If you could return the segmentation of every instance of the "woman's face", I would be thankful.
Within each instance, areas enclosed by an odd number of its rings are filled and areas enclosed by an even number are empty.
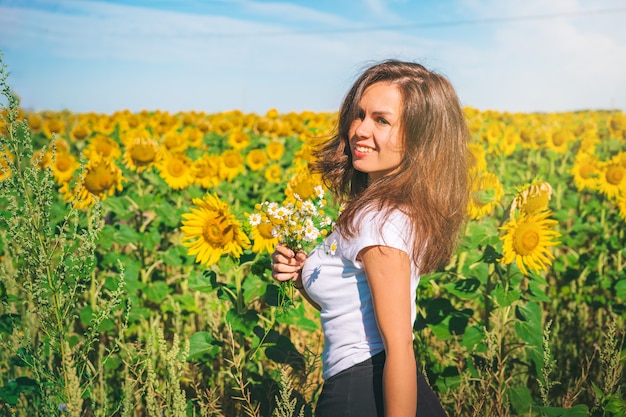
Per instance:
[[[349,143],[352,154],[352,164],[355,169],[368,174],[368,178],[370,182],[389,174],[398,168],[403,156],[401,132],[402,98],[400,91],[394,84],[387,82],[379,82],[369,86],[364,92],[358,105],[358,117],[352,121],[349,131]]]

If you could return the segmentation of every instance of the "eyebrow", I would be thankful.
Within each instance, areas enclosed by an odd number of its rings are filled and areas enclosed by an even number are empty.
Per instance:
[[[395,113],[391,110],[375,110],[370,113],[373,115],[394,115],[397,113]],[[365,111],[360,105],[358,108],[359,111]]]

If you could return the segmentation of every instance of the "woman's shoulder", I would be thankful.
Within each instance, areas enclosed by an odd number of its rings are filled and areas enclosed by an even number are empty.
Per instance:
[[[404,228],[411,228],[411,221],[409,216],[400,208],[385,208],[381,209],[372,205],[368,205],[357,213],[354,218],[356,223],[361,225],[370,223],[375,225],[382,226],[388,224],[392,224]]]

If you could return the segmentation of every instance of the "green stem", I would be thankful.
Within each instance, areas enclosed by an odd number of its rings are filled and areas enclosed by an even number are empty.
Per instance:
[[[490,331],[490,315],[492,307],[491,304],[491,296],[490,296],[492,289],[492,285],[491,278],[495,268],[494,264],[489,264],[489,268],[487,276],[487,280],[486,285],[484,297],[484,326],[486,331]]]

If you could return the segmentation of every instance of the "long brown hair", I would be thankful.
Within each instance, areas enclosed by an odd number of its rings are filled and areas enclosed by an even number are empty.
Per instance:
[[[394,209],[402,210],[411,220],[413,228],[413,249],[412,258],[422,273],[432,272],[449,260],[457,243],[459,229],[466,218],[469,189],[468,184],[468,170],[471,159],[468,148],[469,134],[463,111],[455,90],[447,79],[417,63],[387,60],[366,69],[355,82],[347,94],[340,109],[338,124],[335,135],[314,151],[313,171],[321,173],[326,185],[337,200],[346,205],[336,224],[343,237],[354,237],[359,231],[354,216],[362,210],[374,209],[389,212]],[[349,144],[349,126],[358,116],[360,101],[365,89],[378,82],[390,82],[399,88],[403,101],[403,109],[401,117],[401,133],[403,148],[403,157],[399,167],[394,173],[368,184],[368,174],[354,170]]]

